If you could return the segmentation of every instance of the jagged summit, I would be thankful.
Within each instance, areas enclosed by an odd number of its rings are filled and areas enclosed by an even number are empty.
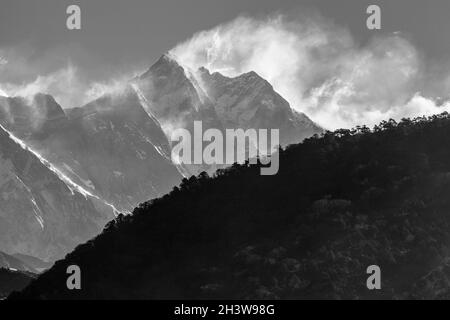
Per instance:
[[[210,87],[214,87],[214,89],[221,88],[225,88],[234,90],[236,89],[240,90],[246,94],[249,90],[255,90],[259,91],[264,90],[271,91],[275,92],[273,86],[266,80],[257,73],[253,71],[246,72],[233,77],[226,76],[221,73],[216,71],[211,73],[207,68],[203,67],[198,69],[201,78],[203,82],[210,84]]]
[[[184,69],[177,61],[174,55],[169,53],[165,53],[144,73],[138,79],[145,79],[150,76],[159,75],[164,75],[177,73],[179,74],[184,73]]]
[[[201,66],[198,70],[202,75],[212,76],[213,77],[227,79],[244,79],[258,81],[264,81],[271,86],[269,82],[268,82],[257,73],[254,71],[250,71],[242,73],[233,77],[227,76],[217,71],[212,72],[207,68],[205,66]]]
[[[145,80],[150,78],[159,85],[163,84],[167,86],[171,83],[175,86],[175,84],[186,84],[187,81],[190,83],[186,85],[191,85],[198,91],[199,81],[205,81],[204,85],[208,86],[208,82],[228,82],[232,81],[238,85],[247,87],[264,86],[269,90],[273,90],[272,85],[266,80],[254,71],[249,71],[238,75],[234,77],[229,77],[217,71],[212,72],[204,66],[199,67],[197,70],[193,70],[179,63],[175,55],[169,52],[167,52],[160,57],[149,69],[138,78],[140,80]]]
[[[208,96],[212,101],[216,112],[225,127],[253,128],[262,129],[266,128],[279,129],[281,142],[283,146],[289,144],[298,142],[309,136],[322,131],[323,130],[304,114],[296,112],[282,96],[276,92],[271,84],[254,71],[250,71],[233,77],[228,77],[218,72],[211,73],[207,68],[203,67],[198,69],[202,83],[203,83]]]
[[[167,52],[160,57],[150,68],[138,78],[142,80],[147,78],[151,76],[160,75],[164,77],[172,76],[177,75],[181,77],[189,78],[189,73],[200,73],[201,75],[205,74],[213,77],[218,79],[222,78],[229,79],[236,79],[245,80],[260,81],[265,83],[269,86],[272,87],[270,83],[253,70],[238,75],[234,77],[229,77],[217,71],[212,72],[204,66],[199,67],[196,71],[180,63],[175,55],[169,52]]]
[[[171,54],[165,54],[142,75],[136,80],[136,85],[148,102],[148,106],[152,114],[158,119],[166,133],[169,135],[172,128],[179,127],[188,128],[192,127],[194,121],[202,121],[205,127],[221,128],[221,126],[211,102],[204,92],[192,73],[188,70],[182,67]]]

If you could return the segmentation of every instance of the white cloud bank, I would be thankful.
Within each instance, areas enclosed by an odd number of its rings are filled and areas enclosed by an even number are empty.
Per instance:
[[[433,114],[450,110],[450,103],[438,104],[434,99],[422,95],[424,78],[432,79],[433,84],[439,83],[438,77],[425,77],[424,58],[413,45],[399,33],[375,37],[363,45],[357,43],[346,29],[330,23],[320,16],[311,14],[289,19],[280,14],[260,19],[240,17],[230,22],[196,34],[190,39],[176,46],[171,52],[180,63],[193,69],[204,66],[211,71],[218,71],[230,77],[253,70],[270,82],[281,95],[288,100],[293,108],[304,112],[326,129],[347,128],[365,124],[371,126],[390,118],[398,119]],[[55,72],[39,76],[28,83],[21,84],[5,82],[10,75],[36,73],[37,65],[27,56],[20,56],[19,52],[27,52],[31,50],[0,50],[0,57],[6,57],[0,59],[0,95],[15,95],[30,96],[38,92],[49,93],[65,108],[80,106],[106,93],[121,91],[129,79],[144,71],[122,74],[106,83],[92,82],[76,67],[71,64]],[[58,52],[46,55],[46,65],[60,56]],[[450,73],[443,78],[444,87],[450,89]]]
[[[0,85],[0,95],[7,96],[20,96],[30,98],[39,93],[46,93],[51,94],[60,105],[64,108],[68,108],[79,107],[100,97],[105,94],[115,94],[119,95],[123,93],[129,81],[136,75],[136,73],[123,75],[105,82],[91,82],[84,78],[75,66],[71,65],[66,65],[68,66],[55,72],[45,75],[38,76],[34,81],[28,83],[20,84],[4,83]]]
[[[420,95],[420,79],[423,72],[423,64],[417,49],[399,33],[374,38],[364,46],[358,45],[347,30],[327,22],[319,16],[302,17],[294,20],[278,15],[263,19],[240,17],[226,24],[196,34],[190,39],[180,44],[171,51],[182,64],[194,69],[204,66],[213,72],[217,71],[229,76],[233,76],[253,70],[269,81],[280,94],[288,100],[293,108],[306,113],[320,124],[329,129],[346,128],[364,124],[372,126],[386,119],[428,115],[450,110],[449,102],[439,106],[431,99]]]

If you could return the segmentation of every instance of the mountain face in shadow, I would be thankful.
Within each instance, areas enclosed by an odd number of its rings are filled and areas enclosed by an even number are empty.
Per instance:
[[[205,129],[210,128],[222,129],[223,128],[218,118],[211,100],[202,91],[192,74],[190,74],[172,57],[168,54],[164,55],[142,75],[135,80],[135,84],[140,90],[148,102],[147,108],[160,122],[168,135],[172,129],[183,128],[192,129],[194,121],[202,121]]]
[[[3,126],[18,135],[21,139],[26,139],[34,135],[44,138],[48,131],[66,121],[65,113],[59,104],[50,95],[39,93],[30,98],[18,97],[0,97],[0,121]]]
[[[0,124],[14,135],[14,139],[4,130],[0,129],[0,205],[0,250],[10,253],[24,254],[50,261],[60,259],[77,245],[86,241],[99,233],[107,222],[113,218],[118,210],[130,210],[138,203],[166,192],[181,180],[181,176],[170,160],[170,146],[158,123],[151,119],[141,105],[139,99],[132,89],[129,88],[114,95],[104,96],[83,107],[64,111],[50,95],[38,94],[29,99],[17,97],[12,98],[0,97]]]
[[[73,144],[68,146],[79,170],[81,176],[86,176],[92,183],[97,193],[104,199],[112,203],[121,210],[131,211],[135,204],[150,198],[160,196],[169,190],[183,178],[170,160],[170,146],[159,124],[146,113],[133,89],[128,88],[123,92],[117,95],[104,96],[90,103],[78,110],[73,110],[68,114],[73,123],[75,131],[66,135],[66,140],[73,139],[77,131],[79,138]]]
[[[114,217],[113,209],[97,199],[84,194],[67,180],[50,164],[31,151],[19,140],[0,128],[0,250],[11,253],[21,253],[37,257],[46,261],[61,258],[78,244],[85,241],[94,236],[104,227],[105,223]]]
[[[3,110],[12,110],[2,118],[4,126],[17,135],[73,181],[87,191],[111,204],[119,211],[129,211],[138,203],[150,198],[162,195],[181,180],[181,176],[170,160],[170,146],[157,121],[149,116],[142,106],[139,98],[130,86],[117,93],[105,95],[82,107],[63,111],[51,96],[37,95],[31,103],[21,98],[9,98],[3,105]],[[34,117],[34,113],[41,113],[41,118]]]
[[[80,108],[67,110],[68,124],[53,132],[51,136],[44,141],[40,142],[41,147],[52,152],[49,156],[49,160],[67,173],[73,180],[101,198],[112,204],[119,210],[129,211],[138,203],[163,194],[180,181],[182,177],[170,159],[170,147],[168,141],[158,123],[148,115],[143,108],[137,95],[131,88],[127,88],[122,92],[111,95],[106,95]]]
[[[366,127],[325,133],[322,137],[314,137],[280,151],[280,170],[276,176],[261,176],[259,165],[235,165],[231,168],[218,171],[213,179],[204,174],[186,179],[168,195],[142,204],[134,210],[132,215],[120,216],[108,224],[103,233],[75,250],[32,283],[20,293],[12,295],[11,299],[147,299],[248,298],[255,299],[278,298],[286,299],[329,298],[371,299],[375,298],[450,298],[450,258],[450,199],[450,115],[444,114],[425,119],[383,122],[372,131]],[[66,287],[68,265],[78,265],[82,271],[82,290],[69,291]],[[367,268],[372,264],[381,268],[382,290],[367,290]]]

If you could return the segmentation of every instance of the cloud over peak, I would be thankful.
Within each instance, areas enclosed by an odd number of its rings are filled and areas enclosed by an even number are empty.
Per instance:
[[[188,69],[196,70],[202,66],[213,72],[219,72],[230,78],[253,70],[269,82],[296,110],[304,112],[318,123],[328,129],[347,128],[365,124],[371,126],[385,119],[420,116],[448,111],[449,103],[435,102],[449,96],[450,84],[450,68],[435,64],[431,68],[426,58],[408,37],[399,32],[387,34],[378,33],[365,43],[359,43],[347,29],[333,23],[316,13],[305,12],[292,16],[278,14],[257,18],[241,16],[229,22],[195,34],[189,39],[177,45],[169,52],[180,64]],[[14,95],[29,96],[41,92],[51,94],[65,108],[80,106],[104,94],[119,91],[135,76],[144,72],[143,68],[130,67],[128,72],[106,68],[111,76],[100,82],[89,77],[85,69],[67,60],[67,48],[50,49],[42,59],[35,59],[29,47],[0,50],[0,91],[0,95]],[[14,75],[26,75],[27,82],[13,81]],[[49,65],[56,66],[50,72]],[[40,64],[48,66],[42,70]],[[83,58],[89,55],[83,51]]]
[[[447,110],[448,104],[437,106],[432,99],[426,98],[420,94],[424,67],[421,55],[411,42],[399,32],[374,37],[366,44],[362,45],[357,43],[346,29],[333,24],[316,14],[306,15],[294,19],[278,14],[266,18],[258,19],[247,17],[240,17],[230,22],[196,34],[190,39],[178,45],[171,51],[182,64],[194,69],[204,65],[213,72],[217,71],[229,76],[235,76],[244,72],[255,71],[270,82],[279,93],[288,100],[293,108],[306,113],[326,128],[333,129],[364,124],[373,125],[384,119],[437,113]]]

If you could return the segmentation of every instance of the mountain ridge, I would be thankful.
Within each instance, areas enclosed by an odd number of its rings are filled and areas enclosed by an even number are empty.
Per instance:
[[[213,179],[204,174],[186,179],[168,195],[142,204],[134,210],[132,215],[120,216],[106,226],[102,234],[80,246],[20,293],[11,295],[11,299],[298,299],[448,298],[450,294],[449,277],[450,203],[446,195],[450,190],[450,115],[443,114],[427,118],[405,119],[398,123],[392,120],[383,122],[372,130],[366,127],[324,133],[321,137],[314,137],[280,151],[280,170],[276,176],[260,176],[259,165],[243,164],[219,170]],[[67,265],[77,264],[84,274],[83,290],[68,291],[65,286]],[[366,267],[376,264],[382,268],[383,290],[368,290]]]
[[[38,257],[44,260],[49,260],[60,258],[77,244],[84,239],[88,239],[97,233],[108,220],[114,217],[112,209],[95,199],[79,192],[76,188],[72,188],[68,182],[63,180],[57,171],[35,153],[31,152],[22,142],[0,127],[0,172],[1,176],[0,191],[1,249],[8,252],[22,253]]]
[[[63,109],[50,94],[40,93],[27,97],[0,97],[0,124],[22,146],[30,152],[62,181],[70,191],[88,198],[92,205],[92,216],[107,214],[111,219],[119,212],[128,212],[141,202],[166,194],[185,177],[205,171],[212,172],[227,165],[195,165],[172,163],[170,133],[177,128],[186,128],[192,132],[194,121],[202,121],[203,129],[214,128],[223,131],[227,128],[277,128],[281,130],[282,144],[300,141],[305,137],[322,132],[306,115],[297,114],[269,83],[252,71],[234,78],[220,77],[224,83],[216,84],[205,76],[180,65],[173,56],[166,54],[154,63],[145,73],[112,92],[103,95],[78,108]],[[51,254],[42,247],[40,252],[27,249],[30,243],[25,242],[22,247],[15,243],[16,253],[29,254],[44,259],[60,258],[65,253],[62,248]],[[55,210],[50,207],[42,208],[33,204],[35,198],[34,193],[17,191],[26,201],[31,201],[31,209],[44,212],[39,217]],[[14,253],[12,244],[4,245],[3,249]],[[94,224],[90,230],[102,230],[100,225]],[[67,249],[67,239],[59,238]],[[66,222],[72,220],[77,212],[73,212]],[[37,220],[41,228],[45,228],[43,221]],[[34,230],[36,238],[42,231]],[[212,94],[221,89],[220,96]],[[67,227],[77,228],[75,224]],[[239,103],[232,103],[233,98]]]

